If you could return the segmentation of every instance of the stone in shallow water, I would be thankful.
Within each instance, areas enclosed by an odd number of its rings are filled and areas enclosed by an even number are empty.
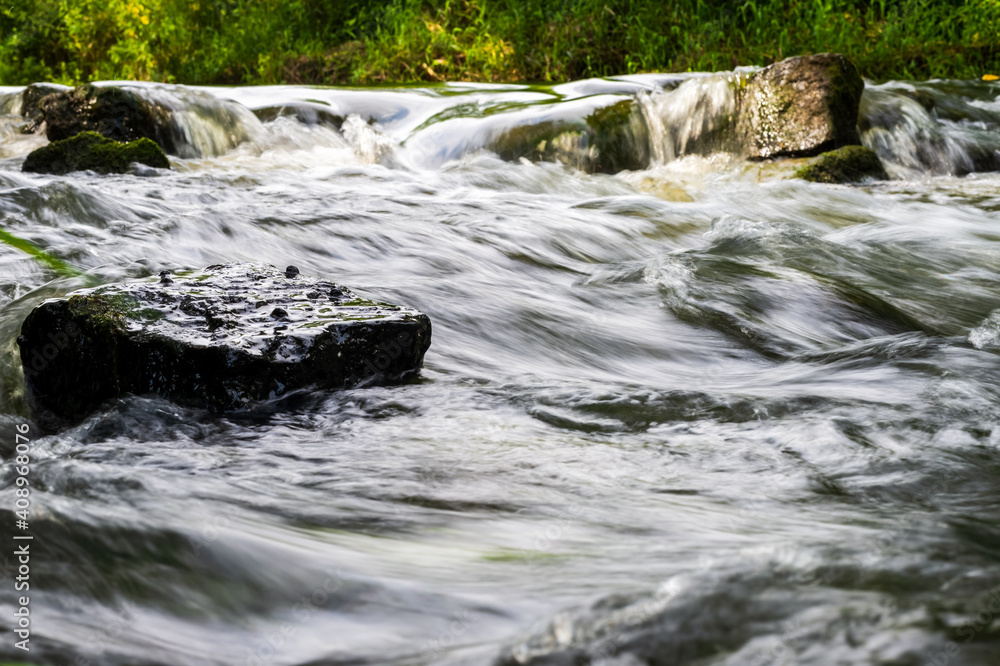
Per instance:
[[[52,426],[78,421],[110,399],[126,394],[158,394],[182,404],[218,411],[243,409],[260,400],[277,397],[297,389],[311,387],[335,389],[365,384],[391,384],[417,375],[431,340],[430,318],[414,310],[362,299],[343,286],[299,275],[291,279],[274,266],[255,264],[214,265],[201,271],[173,275],[170,283],[159,278],[83,290],[42,303],[27,316],[18,339],[28,396],[40,422]]]
[[[738,123],[746,157],[756,159],[792,156],[811,156],[846,145],[855,145],[860,142],[857,130],[858,112],[864,83],[855,66],[843,54],[825,54],[793,57],[771,65],[755,73],[749,80],[743,95]]]
[[[53,142],[29,153],[22,166],[22,171],[53,174],[60,175],[79,170],[91,170],[101,174],[116,173],[126,173],[132,163],[139,163],[158,168],[169,168],[170,164],[167,157],[156,143],[148,139],[143,138],[125,143],[114,141],[94,132],[82,132],[70,138]]]
[[[813,182],[832,183],[855,183],[867,180],[887,180],[888,176],[883,165],[875,152],[865,146],[847,146],[824,153],[796,171],[794,177]]]

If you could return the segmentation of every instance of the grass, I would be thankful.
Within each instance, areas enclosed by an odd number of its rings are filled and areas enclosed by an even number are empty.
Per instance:
[[[73,83],[101,79],[133,79],[199,84],[265,84],[270,83],[381,84],[447,80],[494,81],[555,81],[652,71],[725,70],[740,65],[762,65],[802,53],[834,51],[850,55],[865,76],[876,79],[973,78],[1000,73],[1000,0],[724,0],[713,2],[698,0],[464,0],[64,0],[7,0],[0,9],[0,84],[23,84],[39,80]]]
[[[0,242],[27,254],[62,277],[76,277],[82,275],[82,272],[36,246],[31,242],[16,236],[0,228]]]

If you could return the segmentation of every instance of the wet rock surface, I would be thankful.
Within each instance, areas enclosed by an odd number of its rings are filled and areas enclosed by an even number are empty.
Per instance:
[[[812,156],[838,147],[860,143],[857,127],[859,105],[865,84],[856,68],[845,56],[838,54],[819,54],[790,58],[766,67],[751,76],[743,93],[738,124],[746,156],[752,159],[799,156]]]
[[[596,108],[590,114],[575,120],[562,119],[515,126],[503,129],[487,145],[506,161],[525,159],[535,162],[545,161],[562,163],[588,173],[602,173],[613,174],[625,170],[638,170],[648,167],[651,159],[648,130],[639,105],[632,99],[622,99],[606,106]]]
[[[833,183],[855,183],[867,180],[888,180],[888,174],[876,153],[870,149],[863,146],[846,146],[823,154],[797,170],[793,176],[812,182]]]
[[[50,428],[78,421],[108,400],[126,394],[158,394],[181,404],[218,411],[245,409],[256,401],[279,397],[300,388],[338,389],[359,385],[397,383],[417,375],[431,340],[429,317],[412,309],[361,299],[345,287],[261,264],[214,265],[201,271],[155,277],[142,281],[83,290],[39,305],[27,316],[18,339],[28,397],[39,421]]]
[[[44,115],[40,107],[40,101],[49,95],[68,92],[70,89],[65,86],[46,83],[33,83],[25,88],[21,95],[21,114],[28,122],[22,128],[22,133],[34,133],[43,129]]]
[[[93,132],[82,132],[70,138],[53,142],[32,152],[26,157],[22,167],[22,171],[53,174],[57,175],[80,170],[91,170],[102,174],[127,172],[132,163],[138,163],[158,168],[170,168],[169,160],[157,144],[149,139],[143,138],[125,143],[120,143]]]
[[[125,142],[145,138],[155,141],[168,154],[179,154],[172,130],[171,111],[144,98],[136,92],[122,87],[84,85],[67,91],[52,93],[39,100],[38,105],[46,127],[46,136],[51,142],[65,139],[85,131],[92,131],[119,142]]]

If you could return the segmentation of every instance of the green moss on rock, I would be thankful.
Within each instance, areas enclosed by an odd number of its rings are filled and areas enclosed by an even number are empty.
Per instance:
[[[28,402],[39,425],[50,428],[78,421],[107,401],[128,394],[157,394],[181,404],[218,411],[247,409],[256,401],[274,399],[300,389],[338,389],[362,385],[399,383],[417,375],[431,340],[430,318],[414,310],[360,298],[344,286],[295,274],[262,264],[213,265],[203,270],[78,291],[65,298],[46,300],[26,317],[18,340]]]
[[[885,169],[875,152],[863,146],[846,146],[825,153],[797,170],[793,177],[813,182],[832,183],[854,183],[869,179],[889,179]]]
[[[593,138],[592,142],[596,149],[596,155],[591,170],[604,173],[616,173],[623,170],[639,170],[648,167],[650,162],[648,132],[637,102],[632,98],[596,110],[585,119]]]
[[[80,133],[70,138],[53,142],[30,153],[25,160],[22,170],[28,172],[47,173],[59,175],[78,170],[90,170],[100,173],[122,173],[127,172],[129,165],[135,162],[158,168],[169,168],[170,164],[165,154],[154,141],[144,138],[126,143],[120,143],[104,137],[97,133],[88,131]]]
[[[854,64],[843,55],[827,53],[789,58],[764,68],[751,76],[742,95],[738,131],[743,138],[745,156],[751,159],[818,155],[827,150],[860,143],[857,128],[859,104],[864,88],[864,82]]]

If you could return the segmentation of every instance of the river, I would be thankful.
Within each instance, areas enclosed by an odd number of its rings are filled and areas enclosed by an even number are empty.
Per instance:
[[[22,174],[23,157],[46,139],[18,133],[19,115],[0,116],[0,226],[85,273],[65,278],[17,249],[0,244],[0,348],[2,369],[0,658],[43,664],[497,665],[994,665],[1000,661],[1000,135],[1000,84],[980,82],[868,83],[861,109],[862,142],[878,151],[893,179],[854,187],[787,180],[788,166],[745,162],[704,139],[727,111],[726,76],[646,75],[545,86],[451,84],[397,89],[140,87],[175,108],[187,150],[167,172],[139,166],[124,176]],[[263,261],[347,285],[364,296],[417,308],[431,316],[435,333],[420,380],[403,386],[300,394],[241,413],[212,415],[150,396],[123,397],[73,428],[45,435],[32,425],[31,653],[14,648],[14,426],[26,419],[15,340],[23,317],[42,300],[84,286],[233,261]],[[588,145],[570,132],[546,158],[508,147],[522,132],[569,121],[629,99],[644,123],[632,151],[649,156],[650,167],[604,174],[588,167]],[[0,110],[16,111],[17,89],[0,89]]]

